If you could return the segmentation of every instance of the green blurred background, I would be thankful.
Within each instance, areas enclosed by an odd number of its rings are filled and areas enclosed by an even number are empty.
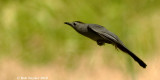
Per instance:
[[[131,78],[122,78],[122,80],[134,80],[138,74],[142,70],[140,66],[130,57],[121,51],[117,51],[112,45],[105,44],[107,45],[100,47],[93,41],[87,38],[82,36],[75,31],[70,27],[64,24],[65,21],[71,22],[74,21],[81,21],[87,23],[93,23],[102,25],[112,32],[119,36],[126,46],[138,56],[147,63],[151,62],[154,57],[158,54],[160,45],[159,40],[159,33],[158,29],[160,29],[159,25],[160,17],[160,0],[96,0],[34,0],[0,0],[0,57],[1,63],[6,62],[7,64],[7,60],[12,61],[19,62],[21,68],[28,68],[33,67],[39,68],[39,66],[43,67],[56,65],[65,67],[64,71],[69,69],[70,70],[75,70],[81,65],[80,63],[85,59],[87,63],[84,65],[92,67],[97,59],[96,56],[100,54],[100,61],[104,67],[114,67],[113,70],[118,70],[123,72],[125,70],[127,75],[131,75]],[[14,80],[3,77],[4,80]],[[14,75],[12,78],[19,76],[17,72],[17,75]],[[65,80],[72,80],[67,78],[69,77],[66,77]],[[80,80],[90,80],[88,79],[77,79]],[[36,74],[31,76],[37,76]],[[102,80],[100,79],[94,79],[97,80]],[[5,64],[11,66],[13,65]],[[50,77],[51,80],[54,79]],[[110,80],[115,80],[111,78]],[[77,80],[76,78],[73,80]]]

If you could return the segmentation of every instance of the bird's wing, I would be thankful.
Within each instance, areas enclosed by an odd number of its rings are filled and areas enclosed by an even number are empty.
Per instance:
[[[108,40],[113,43],[117,42],[118,41],[119,41],[117,36],[112,33],[102,26],[94,24],[90,25],[88,25],[88,29],[89,29],[95,32],[99,35],[106,40]]]

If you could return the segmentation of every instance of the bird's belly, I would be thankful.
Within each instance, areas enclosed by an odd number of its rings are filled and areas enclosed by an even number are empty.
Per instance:
[[[85,33],[81,34],[95,41],[99,40],[103,40],[103,38],[97,34],[93,33]]]

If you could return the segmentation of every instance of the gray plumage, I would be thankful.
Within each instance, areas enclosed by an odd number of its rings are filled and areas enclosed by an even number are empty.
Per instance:
[[[122,42],[116,35],[109,31],[107,29],[100,25],[94,24],[87,24],[79,21],[75,21],[71,23],[69,22],[65,22],[65,24],[69,25],[73,28],[78,32],[83,35],[97,42],[98,45],[101,46],[105,44],[106,43],[114,45],[117,49],[118,48],[124,52],[129,54],[133,59],[139,63],[139,65],[143,67],[144,68],[146,68],[147,65],[139,58],[133,53],[128,49],[126,48]]]

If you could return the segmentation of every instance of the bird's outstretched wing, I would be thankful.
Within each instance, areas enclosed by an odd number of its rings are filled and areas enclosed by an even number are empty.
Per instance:
[[[93,30],[91,31],[95,32],[103,38],[103,39],[108,41],[112,43],[111,44],[115,45],[117,47],[124,52],[129,54],[134,60],[138,62],[140,66],[143,66],[141,67],[146,68],[147,65],[139,58],[132,52],[123,45],[123,44],[116,35],[109,31],[105,28],[102,26],[94,24],[90,24],[89,26],[88,24],[88,29]]]

